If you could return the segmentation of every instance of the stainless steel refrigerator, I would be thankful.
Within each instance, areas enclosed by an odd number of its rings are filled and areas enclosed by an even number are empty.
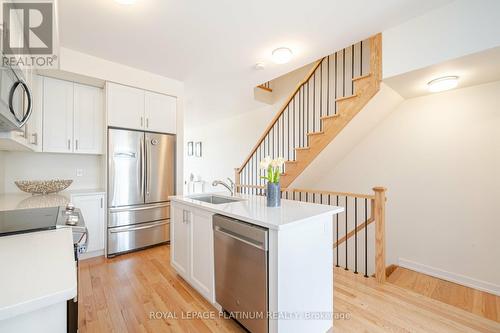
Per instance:
[[[130,130],[109,128],[108,133],[108,216],[107,255],[112,256],[122,253],[170,241],[169,229],[170,221],[170,205],[168,197],[174,194],[175,170],[175,135],[162,134]]]

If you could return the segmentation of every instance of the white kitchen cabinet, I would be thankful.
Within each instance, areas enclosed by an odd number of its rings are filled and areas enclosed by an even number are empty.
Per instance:
[[[151,131],[176,134],[176,108],[177,98],[161,94],[150,92],[145,92],[145,130]]]
[[[103,154],[103,144],[104,120],[101,89],[95,87],[83,85],[67,81],[45,77],[43,77],[43,152],[89,154]]]
[[[213,303],[215,300],[213,275],[214,273],[213,235],[212,226],[212,214],[206,211],[175,203],[171,206],[173,211],[171,225],[171,264],[181,276],[185,279],[209,301]]]
[[[31,115],[26,125],[25,132],[28,143],[33,150],[38,152],[42,150],[42,127],[43,123],[42,119],[43,113],[43,78],[37,75],[31,74],[31,81],[30,85],[32,90],[33,95],[32,106],[33,110]]]
[[[189,249],[190,245],[189,243],[190,239],[189,234],[189,221],[190,217],[188,211],[179,206],[172,207],[171,224],[170,223],[171,229],[170,233],[171,241],[171,263],[180,275],[187,279],[189,278]]]
[[[66,81],[45,77],[43,79],[43,152],[68,153],[73,152],[73,83]]]
[[[193,210],[190,215],[191,219],[189,223],[190,229],[190,279],[196,289],[206,298],[211,301],[214,297],[214,252],[212,222],[212,215],[206,211],[198,210]]]
[[[176,133],[176,111],[177,99],[174,97],[152,92],[130,87],[108,82],[106,85],[106,93],[108,122],[108,126],[174,134]]]
[[[103,154],[103,125],[104,121],[103,112],[103,106],[101,93],[101,89],[85,85],[74,83],[74,90],[74,153],[97,154]]]
[[[88,235],[89,239],[88,243],[87,252],[85,256],[88,257],[104,254],[106,225],[104,202],[104,193],[85,193],[83,194],[75,194],[71,195],[71,201],[75,207],[80,209],[88,231]]]
[[[145,94],[144,90],[107,82],[106,87],[106,93],[108,121],[109,126],[134,129],[145,129],[145,125],[144,112],[145,104],[144,102]]]

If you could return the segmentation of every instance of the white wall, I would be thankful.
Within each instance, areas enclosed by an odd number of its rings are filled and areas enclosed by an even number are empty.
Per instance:
[[[187,181],[191,173],[206,182],[206,191],[224,191],[223,187],[211,188],[211,182],[216,179],[234,178],[234,169],[240,166],[260,137],[271,120],[283,105],[285,101],[297,85],[307,74],[311,68],[312,64],[273,80],[273,95],[274,104],[268,105],[262,103],[260,107],[249,112],[240,113],[233,117],[228,117],[211,122],[208,115],[205,119],[199,119],[195,122],[187,122],[185,130],[185,148],[188,141],[201,141],[203,146],[203,154],[201,158],[187,156],[187,150],[184,151],[185,166],[184,171],[184,176]]]
[[[500,21],[497,16],[500,11],[500,0],[458,0],[449,4],[436,9],[383,32],[383,77],[386,78],[456,58],[500,45]]]
[[[499,242],[500,226],[497,207],[500,198],[500,81],[463,89],[406,100],[340,161],[332,165],[327,173],[318,173],[310,169],[309,187],[323,189],[368,193],[375,184],[388,187],[387,218],[388,263],[398,263],[414,269],[500,294]]]
[[[61,179],[73,179],[74,181],[69,189],[95,189],[103,187],[102,180],[103,173],[102,168],[102,156],[92,155],[60,154],[20,152],[3,152],[4,160],[4,186],[0,188],[0,192],[11,193],[20,191],[13,182],[16,180],[42,180],[58,178]],[[79,168],[83,170],[83,177],[77,177],[76,169]],[[2,175],[0,170],[0,177]]]

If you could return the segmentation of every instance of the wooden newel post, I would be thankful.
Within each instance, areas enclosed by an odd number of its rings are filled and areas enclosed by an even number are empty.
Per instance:
[[[386,188],[382,187],[376,187],[372,189],[375,193],[374,208],[373,206],[375,221],[375,277],[377,281],[381,283],[385,282],[386,278],[386,252],[385,229],[385,216],[386,194]]]
[[[240,171],[239,173],[240,169],[238,168],[233,169],[235,170],[235,193],[239,193],[240,191]]]

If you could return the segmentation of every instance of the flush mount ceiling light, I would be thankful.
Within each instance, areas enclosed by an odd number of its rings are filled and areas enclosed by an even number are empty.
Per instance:
[[[449,90],[454,88],[457,87],[459,77],[457,76],[446,76],[444,77],[438,78],[431,81],[427,83],[428,89],[431,92],[439,92]]]
[[[130,5],[134,4],[137,0],[115,0],[115,2],[116,2],[123,5]]]
[[[290,61],[293,55],[292,51],[289,48],[285,47],[281,47],[274,50],[273,49],[272,56],[272,60],[277,64],[282,64],[286,63]]]

